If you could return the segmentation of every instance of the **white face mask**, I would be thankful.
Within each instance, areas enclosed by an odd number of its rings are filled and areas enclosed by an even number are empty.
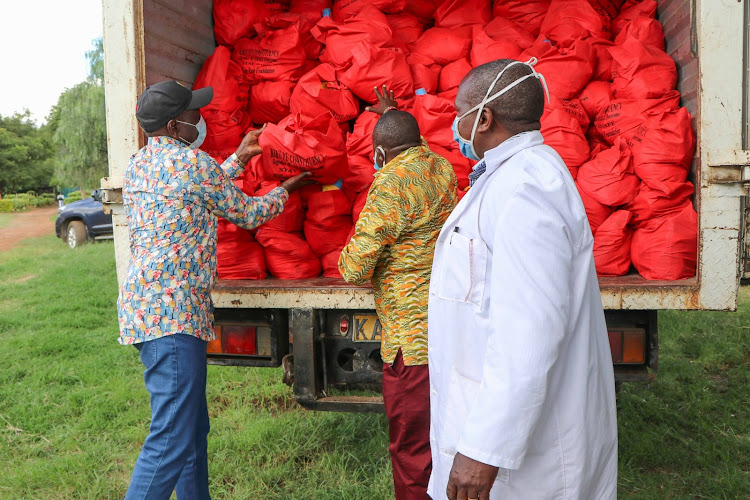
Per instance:
[[[537,59],[533,57],[525,63],[518,61],[512,62],[500,71],[489,87],[482,102],[472,108],[461,116],[457,116],[453,125],[453,132],[462,152],[466,156],[472,159],[480,160],[474,148],[474,140],[481,116],[481,111],[487,104],[503,95],[522,82],[529,78],[536,78],[540,80],[543,86],[548,102],[550,101],[548,88],[543,75],[535,71],[533,66],[537,63]],[[531,69],[531,73],[515,80],[505,87],[494,94],[490,96],[490,93],[505,72],[508,68],[518,64],[522,64],[527,66]],[[470,139],[464,139],[458,131],[458,125],[461,120],[475,111],[477,112]]]
[[[197,124],[176,120],[179,123],[195,127],[198,132],[198,136],[192,143],[188,144],[186,140],[178,136],[190,149],[199,149],[203,143],[206,137],[207,133],[207,127],[205,121],[201,115]]]

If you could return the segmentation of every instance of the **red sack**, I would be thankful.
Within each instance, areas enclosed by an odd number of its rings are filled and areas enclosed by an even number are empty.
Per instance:
[[[289,196],[282,213],[273,219],[260,226],[260,227],[277,231],[286,232],[302,231],[305,213],[299,192],[292,192]],[[254,195],[258,197],[263,196],[282,184],[276,181],[263,181]]]
[[[349,171],[343,179],[342,189],[348,192],[354,193],[367,192],[374,179],[374,163],[372,157],[356,156],[349,156]]]
[[[311,178],[320,183],[332,183],[345,176],[348,166],[344,138],[341,130],[333,117],[328,113],[309,120],[300,115],[292,115],[278,124],[269,124],[259,138],[259,143],[262,149],[264,177],[269,180],[285,180],[304,171],[312,172]]]
[[[322,16],[322,10],[332,8],[332,0],[291,0],[289,8],[289,12],[304,15],[307,19],[318,21]]]
[[[613,207],[627,204],[633,201],[639,193],[640,181],[633,171],[633,164],[631,150],[623,139],[617,139],[614,146],[610,149],[602,151],[591,160],[583,164],[579,171],[578,182],[581,189],[601,204]]]
[[[214,0],[213,5],[214,31],[215,37],[218,44],[232,47],[240,38],[252,36],[255,32],[254,25],[273,13],[284,11],[288,2],[268,0]]]
[[[250,115],[253,122],[257,124],[272,123],[277,123],[286,117],[290,114],[290,100],[295,84],[294,82],[282,81],[278,82],[272,81],[262,81],[252,87],[250,94]]]
[[[366,204],[368,193],[368,191],[363,191],[358,194],[353,203],[352,210],[352,219],[355,225],[359,219],[359,217]]]
[[[323,45],[312,36],[311,30],[321,17],[320,13],[313,19],[302,14],[285,12],[273,15],[267,18],[261,23],[256,24],[255,27],[258,36],[267,36],[269,32],[283,29],[287,29],[293,26],[297,28],[300,38],[300,44],[304,49],[307,59],[316,60],[320,57]]]
[[[213,88],[214,97],[211,103],[201,109],[201,113],[207,125],[207,135],[201,149],[209,151],[217,151],[236,148],[240,143],[250,125],[250,116],[248,112],[249,90],[249,83],[245,79],[239,66],[230,59],[231,53],[226,47],[220,46],[206,60],[197,77],[193,88],[197,90],[209,86]]]
[[[648,114],[644,124],[637,132],[630,141],[633,150],[635,171],[642,179],[650,181],[657,180],[677,182],[684,182],[687,178],[688,172],[692,163],[695,149],[695,141],[690,114],[685,107],[674,110],[663,111]]]
[[[613,60],[609,50],[616,45],[612,41],[600,38],[590,38],[585,41],[591,44],[594,51],[596,62],[591,80],[598,80],[605,81],[609,83],[612,79],[612,66]]]
[[[321,256],[340,249],[345,246],[353,223],[351,215],[352,202],[342,190],[336,188],[310,194],[307,200],[308,206],[307,216],[304,222],[304,230],[305,238],[316,255]]]
[[[477,162],[470,160],[461,154],[457,145],[450,148],[442,147],[436,144],[429,146],[433,152],[447,160],[452,166],[457,179],[457,184],[459,192],[465,190],[469,185],[469,175]]]
[[[523,27],[511,20],[501,17],[495,17],[484,29],[487,35],[496,41],[502,41],[506,43],[511,43],[518,46],[521,50],[525,50],[533,45],[535,41],[535,36],[528,32]],[[482,26],[475,26],[475,31]]]
[[[269,31],[262,36],[241,39],[235,44],[232,54],[232,59],[239,63],[248,79],[252,81],[271,80],[276,81],[295,80],[302,74],[301,69],[306,59],[305,49],[297,26],[290,26],[289,28]]]
[[[407,56],[407,62],[411,69],[413,80],[414,90],[423,89],[428,93],[436,93],[438,89],[439,77],[442,67],[434,63],[432,59],[418,54],[412,53]]]
[[[694,192],[694,185],[689,182],[661,182],[653,181],[649,184],[642,184],[637,197],[627,208],[633,213],[632,225],[639,228],[652,219],[672,215],[682,210],[685,206],[692,205],[691,199]]]
[[[416,42],[424,31],[424,26],[421,20],[412,14],[404,13],[386,16],[393,33],[394,38],[406,44],[410,44]]]
[[[345,68],[352,59],[351,48],[364,40],[377,47],[387,46],[393,38],[392,31],[385,15],[377,9],[368,6],[362,9],[358,14],[344,22],[337,22],[328,17],[322,18],[311,31],[316,40],[325,44],[325,49],[322,54],[320,60],[331,64],[338,69]]]
[[[359,14],[368,7],[372,7],[382,12],[391,13],[398,13],[403,11],[407,4],[407,0],[333,0],[333,19],[338,22],[344,21]]]
[[[343,249],[343,247],[339,249],[331,252],[322,256],[320,260],[323,270],[323,276],[329,278],[337,278],[341,279],[342,277],[338,267],[338,264],[341,252]]]
[[[657,2],[654,0],[643,0],[641,1],[633,2],[629,1],[624,4],[622,9],[617,17],[612,21],[612,32],[616,35],[620,33],[630,21],[637,17],[642,16],[649,18],[655,18],[657,7]]]
[[[496,18],[504,18],[516,22],[525,30],[535,36],[539,34],[541,26],[549,8],[550,0],[495,0],[493,7],[493,16]]]
[[[628,38],[635,38],[645,45],[663,52],[665,49],[665,39],[662,25],[658,20],[644,16],[637,16],[626,24],[615,39],[615,45],[621,45],[626,42]]]
[[[567,45],[567,42],[582,38],[594,37],[611,39],[610,24],[609,19],[599,14],[587,0],[552,0],[541,27],[541,32],[546,34],[553,41]]]
[[[671,90],[674,90],[677,82],[677,72],[675,64],[671,57],[661,50],[646,46],[637,39],[630,37],[623,44],[611,48],[610,53],[614,59],[612,68],[613,80],[612,90],[616,98],[648,99],[661,97]]]
[[[632,260],[635,267],[642,276],[649,280],[678,280],[692,277],[696,275],[698,240],[698,225],[697,214],[692,206],[688,205],[673,215],[654,219],[647,222],[634,232],[632,240]]]
[[[421,134],[431,146],[437,145],[446,148],[451,148],[455,146],[455,142],[453,138],[452,124],[456,116],[455,108],[453,102],[435,95],[425,94],[416,97],[413,114],[417,121],[420,129]]]
[[[611,146],[617,137],[622,137],[628,140],[634,136],[638,127],[645,121],[646,114],[650,111],[663,111],[678,108],[680,96],[678,91],[670,91],[662,97],[657,99],[615,99],[595,117],[594,124],[598,137]]]
[[[595,234],[599,226],[610,216],[612,212],[611,208],[600,203],[590,196],[583,190],[579,186],[578,182],[575,183],[584,206],[592,233]]]
[[[591,120],[592,120],[612,101],[611,83],[602,81],[591,81],[580,93],[578,96],[580,103]]]
[[[602,15],[606,16],[610,19],[614,19],[618,15],[621,8],[625,0],[588,0],[594,9]]]
[[[458,28],[478,24],[483,26],[489,23],[492,19],[491,0],[444,0],[437,8],[434,13],[435,22],[435,26],[446,28]]]
[[[502,39],[496,41],[489,36],[482,27],[475,27],[473,33],[473,41],[470,53],[471,66],[475,67],[499,59],[517,59],[521,52],[521,48],[513,42]]]
[[[585,132],[589,127],[590,123],[590,119],[579,99],[560,99],[551,95],[550,103],[545,103],[545,112],[548,112],[554,109],[565,112],[576,120],[580,126],[582,132]]]
[[[371,112],[365,112],[360,115],[355,122],[353,130],[348,134],[346,143],[348,154],[351,156],[357,155],[366,157],[372,159],[374,152],[372,146],[372,135],[375,126],[381,115]]]
[[[457,89],[463,79],[471,70],[472,66],[467,59],[461,59],[443,67],[440,74],[439,81],[439,91],[444,92],[448,91],[452,89]]]
[[[568,48],[561,48],[553,47],[546,43],[541,42],[521,54],[519,60],[524,61],[528,60],[531,56],[538,57],[539,60],[534,69],[544,76],[551,95],[564,99],[569,99],[574,97],[584,88],[591,78],[594,70],[594,53],[590,44],[582,40],[577,40]]]
[[[460,59],[468,57],[472,40],[472,28],[459,29],[432,28],[425,31],[415,43],[409,46],[411,54],[418,54],[427,58],[436,64],[443,66]]]
[[[359,116],[359,103],[350,90],[343,86],[337,79],[337,72],[333,66],[323,63],[302,77],[292,93],[290,105],[291,113],[312,117],[328,112],[340,123],[352,120]]]
[[[418,18],[426,25],[432,22],[433,15],[438,5],[441,3],[440,0],[409,0],[405,7],[405,12],[412,14]]]
[[[384,85],[398,97],[404,97],[413,95],[413,80],[410,68],[403,53],[395,49],[385,48],[379,48],[367,42],[361,42],[351,46],[352,61],[350,66],[339,73],[339,80],[345,85],[359,98],[372,104],[378,101],[373,89]]]
[[[275,278],[289,280],[307,279],[320,276],[322,268],[319,259],[312,251],[309,244],[305,240],[301,232],[286,233],[262,228],[256,234],[257,241],[263,246],[266,262],[269,270]]]
[[[578,121],[566,112],[558,109],[551,109],[543,114],[541,121],[541,132],[544,139],[544,143],[553,148],[561,157],[570,170],[575,179],[574,169],[580,166],[589,159],[590,152],[588,143]]]
[[[250,232],[235,225],[223,219],[219,219],[217,229],[217,270],[219,279],[235,280],[240,279],[264,279],[268,276],[262,247],[255,241]]]
[[[620,210],[615,212],[600,225],[594,236],[594,242],[593,253],[598,276],[621,276],[628,273],[631,263],[631,247],[633,231],[628,224],[633,214],[626,210]]]

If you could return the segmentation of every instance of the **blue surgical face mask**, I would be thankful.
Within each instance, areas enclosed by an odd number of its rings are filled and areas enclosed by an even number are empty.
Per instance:
[[[385,150],[380,146],[378,146],[375,151],[373,158],[374,164],[374,168],[377,172],[378,171],[384,166],[380,164],[379,165],[377,158],[379,152],[382,156],[384,161],[385,161]]]
[[[201,116],[198,123],[194,124],[177,120],[175,120],[179,123],[192,126],[196,128],[198,132],[198,137],[191,143],[187,145],[191,149],[199,149],[203,143],[206,137],[207,133],[207,129],[206,124],[202,116]],[[187,143],[187,141],[181,137],[180,138],[183,142]]]
[[[531,58],[528,62],[524,63],[517,61],[510,63],[501,70],[488,88],[484,98],[481,102],[454,120],[452,128],[454,136],[454,140],[458,143],[461,153],[466,157],[472,160],[479,161],[480,159],[474,147],[474,142],[482,111],[488,103],[498,98],[509,91],[514,87],[529,78],[538,78],[542,83],[549,102],[549,93],[544,76],[536,72],[533,67],[537,62],[536,58]],[[518,64],[526,65],[531,69],[531,73],[517,79],[499,91],[492,95],[490,93],[507,69],[512,66]],[[476,111],[476,116],[469,140],[462,138],[458,130],[458,125],[461,120]]]

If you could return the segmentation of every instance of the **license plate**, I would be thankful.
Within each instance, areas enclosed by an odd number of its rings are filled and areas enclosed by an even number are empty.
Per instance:
[[[380,342],[381,339],[382,327],[377,315],[367,314],[355,314],[353,319],[354,327],[352,337],[353,342]]]

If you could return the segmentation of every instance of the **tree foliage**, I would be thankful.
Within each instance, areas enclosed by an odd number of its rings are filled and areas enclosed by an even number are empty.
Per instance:
[[[30,112],[27,110],[7,117],[0,116],[0,193],[23,192],[40,189],[48,186],[53,170],[53,149],[49,132],[46,128],[38,128],[31,118]]]
[[[101,37],[93,42],[94,48],[86,54],[90,68],[87,80],[78,84],[62,93],[48,120],[53,133],[53,139],[56,151],[55,179],[61,184],[84,187],[98,185],[100,178],[107,175],[107,139],[105,115],[105,101],[103,81],[103,44]]]

